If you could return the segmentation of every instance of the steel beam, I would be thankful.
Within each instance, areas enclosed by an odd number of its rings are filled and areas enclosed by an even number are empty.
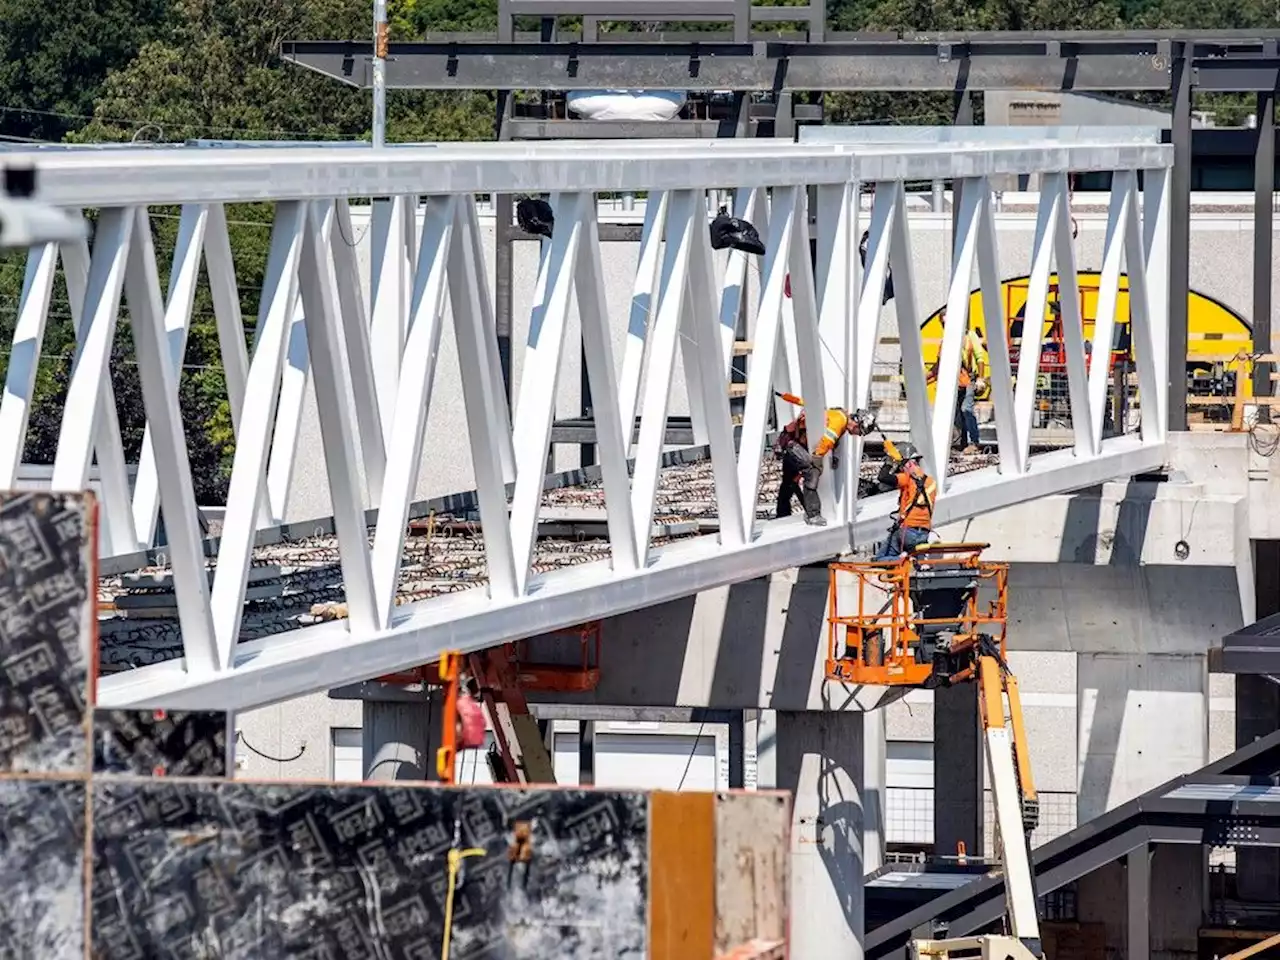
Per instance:
[[[1011,89],[1059,91],[1167,90],[1169,80],[1168,41],[1154,38],[1085,45],[1019,39],[910,41],[904,40],[736,43],[722,34],[691,42],[652,43],[628,37],[625,42],[561,43],[454,41],[390,44],[387,86],[402,89],[495,89],[499,86],[550,91],[595,88],[763,91],[937,91]],[[372,86],[372,49],[370,44],[338,41],[288,41],[282,46],[285,59],[352,86]]]
[[[1257,92],[1256,107],[1256,122],[1257,132],[1254,162],[1253,313],[1252,339],[1254,352],[1270,354],[1272,343],[1272,273],[1276,158],[1275,95],[1277,84],[1273,77],[1273,84]],[[1253,368],[1253,395],[1265,397],[1272,395],[1271,373],[1273,364],[1259,361]],[[1270,407],[1259,407],[1269,416]]]
[[[946,144],[903,149],[900,145],[876,145],[864,148],[809,146],[760,138],[738,142],[617,141],[461,144],[355,152],[336,163],[332,151],[321,148],[278,148],[183,151],[150,150],[80,151],[11,154],[12,162],[40,165],[39,200],[59,206],[88,207],[280,200],[328,200],[335,197],[655,190],[804,186],[852,182],[952,179],[960,169],[968,177],[1015,175],[1030,169],[1037,173],[1138,170],[1169,167],[1171,150],[1165,145],[1109,142],[998,145]]]
[[[342,622],[313,626],[237,645],[235,668],[220,675],[190,675],[174,660],[103,678],[99,686],[98,705],[111,709],[144,708],[243,710],[402,670],[429,661],[448,648],[469,652],[512,640],[553,632],[571,625],[669,601],[728,584],[762,577],[778,570],[826,561],[883,535],[897,495],[884,495],[862,501],[859,517],[853,525],[811,529],[795,518],[762,524],[753,541],[729,550],[713,535],[652,549],[650,565],[620,575],[605,564],[586,564],[545,575],[533,593],[496,602],[482,588],[400,607],[398,618],[389,629],[353,635]],[[1027,474],[1005,477],[992,468],[956,476],[934,514],[940,526],[1021,502],[1092,486],[1113,478],[1149,472],[1163,465],[1166,453],[1162,444],[1143,444],[1135,437],[1109,439],[1100,457],[1081,463],[1071,450],[1034,457]]]
[[[591,445],[597,444],[597,429],[593,417],[585,416],[579,419],[557,420],[553,427],[552,443]],[[665,435],[665,445],[687,447],[695,444],[694,430],[689,418],[669,417]],[[632,434],[632,443],[639,437],[639,426],[637,422]],[[736,428],[735,435],[740,434],[740,428]]]
[[[1230,58],[1199,60],[1194,65],[1192,83],[1196,88],[1205,92],[1252,92],[1266,90],[1275,90],[1280,83],[1280,61],[1273,52],[1271,56],[1255,58]]]
[[[1144,844],[1126,855],[1127,929],[1127,960],[1150,960],[1151,894],[1151,862],[1152,850],[1150,844]]]
[[[1191,63],[1180,49],[1173,63],[1171,84],[1173,97],[1172,134],[1174,162],[1170,176],[1169,239],[1169,286],[1168,371],[1167,428],[1176,431],[1185,430],[1187,425],[1186,382],[1186,358],[1188,349],[1190,221],[1191,170],[1192,160],[1191,126],[1192,95]]]
[[[341,535],[346,618],[236,646],[234,624],[219,633],[223,654],[211,670],[189,658],[110,677],[102,683],[102,704],[177,708],[209,704],[236,711],[429,662],[445,648],[471,652],[833,557],[883,536],[894,499],[888,495],[831,511],[827,528],[809,527],[795,518],[759,522],[757,503],[778,352],[785,351],[788,386],[819,402],[833,394],[818,329],[844,311],[857,351],[842,350],[863,393],[880,318],[879,286],[892,259],[900,335],[917,338],[904,179],[965,179],[966,263],[976,235],[992,232],[979,215],[988,176],[1027,172],[1060,180],[1068,170],[1143,171],[1160,183],[1173,151],[1167,146],[1090,138],[1071,143],[806,145],[765,141],[696,143],[665,141],[473,144],[345,152],[339,165],[325,148],[64,150],[41,155],[44,188],[65,203],[104,207],[104,222],[126,205],[276,200],[278,230],[303,257],[282,260],[273,285],[281,318],[294,317],[293,290],[302,288],[311,359],[327,372],[316,380],[325,462]],[[333,270],[327,211],[350,196],[388,197],[401,206],[427,196],[426,220],[410,307],[421,350],[402,344],[397,409],[380,411],[408,429],[382,473],[378,535],[369,560],[360,447],[341,393],[363,362],[342,356],[338,307],[361,293],[350,270]],[[397,568],[416,482],[414,446],[425,441],[425,404],[446,282],[461,369],[484,375],[463,377],[466,429],[479,493],[456,499],[482,527],[488,582],[473,590],[401,605]],[[570,298],[577,301],[594,405],[608,429],[598,433],[610,550],[608,561],[549,571],[534,553]],[[661,260],[639,378],[645,398],[633,470],[620,426],[634,421],[612,361],[595,190],[644,190],[668,200]],[[474,194],[509,194],[551,193],[558,229],[545,247],[513,441],[504,406],[492,307],[480,260]],[[1031,458],[1027,429],[1011,439],[1015,456],[996,467],[949,478],[935,514],[940,524],[1159,468],[1165,459],[1164,436],[1144,421],[1142,433]],[[765,279],[742,433],[749,441],[738,441],[723,387],[735,331],[724,323],[727,278],[719,278],[709,241],[706,192],[728,186],[758,199],[770,191]],[[673,543],[654,538],[650,517],[666,502],[657,495],[676,351],[695,390],[693,426],[707,437],[714,483],[718,532]],[[1123,210],[1136,343],[1143,345],[1139,379],[1149,418],[1163,413],[1168,309],[1143,280],[1163,291],[1167,250],[1161,229],[1140,229],[1167,216],[1166,192],[1162,189]],[[805,197],[823,186],[838,199],[864,180],[878,185],[868,249],[871,297],[831,292],[829,271],[813,274]],[[246,562],[258,536],[261,449],[233,487],[228,518],[240,517],[232,566]],[[927,447],[930,417],[949,416],[929,399],[918,348],[905,372],[913,438]],[[849,240],[828,216],[814,237],[822,263]],[[215,584],[220,618],[245,602],[234,576]],[[274,431],[275,403],[252,404],[263,437]],[[80,428],[58,458],[78,467],[86,445]],[[995,260],[990,243],[977,252],[981,274]],[[1037,235],[1037,262],[1054,238],[1047,228]],[[96,388],[83,364],[83,396]],[[177,470],[171,452],[157,470]],[[255,448],[238,436],[238,454]]]

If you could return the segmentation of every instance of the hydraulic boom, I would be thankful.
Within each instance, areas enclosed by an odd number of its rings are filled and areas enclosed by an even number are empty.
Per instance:
[[[1017,681],[1007,666],[1006,649],[1008,565],[981,559],[986,544],[944,544],[924,546],[898,561],[835,563],[830,567],[827,680],[850,684],[904,686],[932,689],[973,681],[977,690],[996,820],[996,838],[1004,875],[1008,935],[913,942],[915,957],[976,957],[1018,960],[1042,956],[1034,881],[1027,837],[1038,824],[1039,811]]]

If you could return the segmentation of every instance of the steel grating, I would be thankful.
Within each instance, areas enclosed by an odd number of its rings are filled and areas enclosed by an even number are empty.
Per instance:
[[[424,663],[444,649],[475,650],[838,556],[883,536],[895,497],[857,498],[859,474],[876,469],[856,446],[820,478],[827,528],[771,517],[777,470],[766,450],[769,425],[796,415],[773,391],[801,394],[814,406],[868,407],[887,280],[893,279],[906,429],[939,484],[939,524],[1161,467],[1164,455],[1168,321],[1168,146],[1090,140],[1078,143],[868,146],[681,142],[455,145],[335,154],[320,148],[62,150],[35,154],[47,202],[101,209],[94,242],[32,249],[14,346],[39,343],[56,266],[61,260],[81,329],[52,478],[54,489],[81,490],[95,459],[102,479],[102,556],[114,563],[102,597],[117,608],[103,626],[106,664],[124,669],[102,679],[98,701],[106,708],[245,709]],[[1079,303],[1062,299],[1071,446],[1034,453],[1041,351],[990,339],[995,457],[961,462],[949,454],[963,335],[974,273],[989,309],[1000,285],[990,175],[1035,174],[1041,182],[1027,304],[1047,304],[1051,273],[1074,276],[1067,174],[1088,169],[1114,172],[1095,338],[1109,343],[1125,263],[1141,402],[1141,430],[1118,434],[1104,426],[1110,370],[1087,362]],[[214,544],[201,534],[178,407],[175,378],[202,268],[209,277],[237,439],[226,516]],[[514,411],[507,410],[480,239],[476,194],[549,192],[556,228],[544,243]],[[962,181],[952,281],[934,388],[926,381],[905,192],[904,179]],[[423,517],[411,501],[423,453],[442,330],[453,324],[475,488],[468,512]],[[572,309],[576,304],[593,402],[600,468],[594,483],[547,491],[544,475]],[[595,190],[649,191],[630,315],[618,364],[604,282]],[[328,535],[259,544],[261,530],[280,526],[297,455],[303,402],[314,385],[324,462],[334,513]],[[276,212],[252,355],[246,351],[224,203],[274,201]],[[107,373],[121,301],[128,303],[148,425],[136,486],[130,487]],[[0,483],[10,483],[22,452],[31,387],[26,368],[11,364],[0,414]],[[733,212],[758,225],[766,250],[757,267],[744,252],[711,249],[708,189],[733,188]],[[683,362],[692,433],[706,460],[663,468],[676,358]],[[759,269],[759,293],[748,306],[752,346],[742,413],[732,417],[726,388],[749,269]],[[167,295],[163,297],[147,208],[183,204]],[[374,197],[372,292],[349,244],[352,198]],[[133,578],[117,562],[150,549],[163,502],[167,566]],[[875,190],[869,219],[859,209],[863,183]],[[865,268],[857,253],[865,222]]]

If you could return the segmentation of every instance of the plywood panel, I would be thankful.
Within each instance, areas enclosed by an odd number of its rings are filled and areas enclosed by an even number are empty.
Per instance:
[[[200,944],[214,941],[234,955],[265,957],[403,958],[440,956],[450,898],[449,850],[471,853],[452,893],[451,956],[513,960],[587,960],[604,956],[641,960],[645,955],[647,803],[644,794],[541,790],[262,784],[166,779],[103,778],[93,789],[93,945],[103,956],[132,957],[118,945],[135,944],[138,956],[196,955]],[[531,832],[530,857],[510,856],[522,824]]]
[[[84,960],[85,955],[123,960],[162,956],[239,956],[344,960],[439,957],[447,935],[453,957],[495,960],[700,960],[713,957],[719,944],[762,958],[777,954],[786,912],[788,799],[778,794],[647,793],[642,791],[227,781],[225,715],[91,711],[96,645],[95,512],[91,495],[0,495],[0,959]],[[725,911],[718,938],[716,909]]]
[[[721,953],[756,938],[771,941],[784,939],[786,925],[790,824],[790,799],[787,794],[774,792],[722,794],[716,808],[716,950]]]
[[[0,496],[0,772],[43,774],[87,774],[89,755],[87,712],[89,667],[96,648],[94,561],[94,502],[91,495],[29,493]]]

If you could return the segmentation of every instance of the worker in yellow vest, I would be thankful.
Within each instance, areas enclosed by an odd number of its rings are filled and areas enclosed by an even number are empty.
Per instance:
[[[859,414],[851,415],[843,409],[834,407],[826,409],[823,435],[812,452],[808,448],[804,413],[782,430],[775,444],[774,452],[782,461],[783,475],[782,488],[779,493],[777,516],[790,516],[790,499],[798,489],[805,514],[805,523],[816,526],[826,526],[826,520],[821,515],[821,506],[817,488],[825,456],[831,454],[834,467],[839,463],[835,450],[840,440],[845,434],[856,435],[860,434],[863,417]],[[794,405],[803,407],[804,403],[800,397],[787,393],[774,392],[776,396]]]
[[[958,403],[957,424],[960,430],[960,445],[966,454],[977,453],[980,440],[976,412],[976,401],[989,395],[988,377],[989,373],[989,358],[982,341],[982,329],[972,325],[967,333],[962,347],[961,368],[958,383]]]

